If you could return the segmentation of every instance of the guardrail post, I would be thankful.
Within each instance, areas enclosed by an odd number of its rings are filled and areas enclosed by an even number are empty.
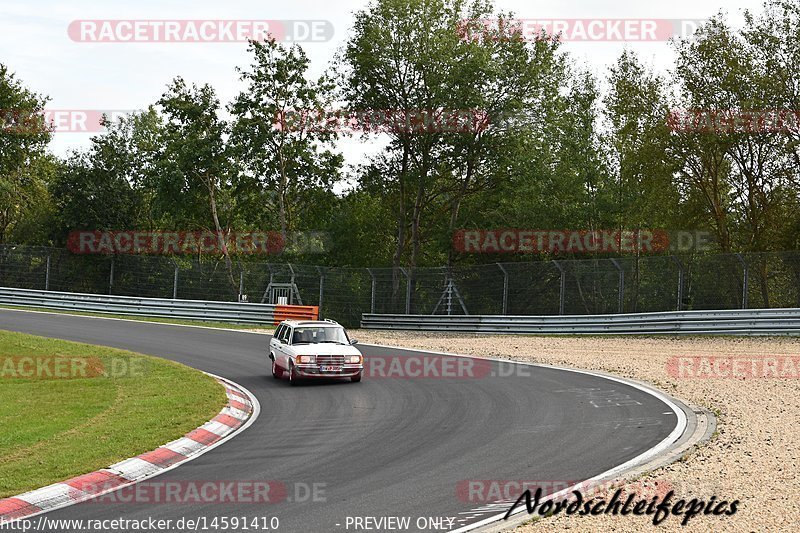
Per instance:
[[[742,304],[742,309],[748,309],[749,300],[748,296],[749,290],[749,264],[741,253],[736,253],[735,255],[740,262],[742,266],[743,270],[743,285]]]
[[[676,310],[681,311],[683,307],[683,303],[685,283],[685,273],[683,264],[681,260],[676,256],[669,256],[678,267],[678,280],[677,297],[677,301]]]
[[[507,315],[508,290],[509,280],[509,276],[507,271],[501,263],[496,263],[503,273],[504,277],[503,288],[502,311],[502,315]]]
[[[564,315],[565,309],[565,300],[566,278],[566,272],[558,260],[552,260],[553,264],[557,267],[560,273],[560,279],[559,302],[559,315]]]
[[[49,291],[50,280],[51,266],[51,256],[52,255],[48,254],[47,259],[46,266],[45,287],[45,291]]]
[[[238,301],[242,302],[243,298],[244,284],[244,271],[240,270],[239,288]]]
[[[173,291],[173,299],[177,299],[178,281],[179,272],[179,268],[176,266],[174,270]]]
[[[624,270],[617,260],[611,257],[611,261],[619,271],[618,301],[618,313],[622,314],[624,311],[624,301],[625,279],[625,274]]]
[[[371,277],[371,303],[370,310],[371,314],[375,314],[375,309],[376,287],[376,278],[371,268],[366,268]]]
[[[113,284],[114,286],[114,280],[115,262],[113,257],[112,256],[110,267],[109,285],[108,290],[108,294],[112,294]]]

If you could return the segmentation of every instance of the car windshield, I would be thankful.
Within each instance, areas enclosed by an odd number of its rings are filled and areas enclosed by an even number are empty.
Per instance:
[[[296,327],[292,337],[292,345],[302,344],[323,343],[349,344],[349,340],[345,332],[344,328],[338,327]]]

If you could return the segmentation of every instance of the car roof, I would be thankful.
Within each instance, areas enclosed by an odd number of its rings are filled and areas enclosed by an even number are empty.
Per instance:
[[[290,319],[291,320],[285,320],[281,323],[293,326],[303,326],[336,327],[341,327],[341,325],[331,320],[317,321],[306,321]]]

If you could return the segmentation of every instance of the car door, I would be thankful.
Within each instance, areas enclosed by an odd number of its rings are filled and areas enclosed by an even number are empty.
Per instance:
[[[287,370],[289,369],[289,358],[291,354],[291,348],[288,341],[291,339],[292,329],[290,326],[286,326],[279,340],[279,348],[280,354],[279,365],[283,368]]]
[[[280,344],[279,340],[286,326],[285,324],[280,324],[271,338],[269,344],[269,348],[270,354],[274,355],[277,361],[277,358]]]

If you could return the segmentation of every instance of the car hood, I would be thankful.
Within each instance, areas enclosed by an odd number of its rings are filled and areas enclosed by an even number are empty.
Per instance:
[[[293,346],[293,348],[297,355],[360,355],[360,351],[352,345],[344,345],[329,343],[325,343],[321,344],[316,344]]]

